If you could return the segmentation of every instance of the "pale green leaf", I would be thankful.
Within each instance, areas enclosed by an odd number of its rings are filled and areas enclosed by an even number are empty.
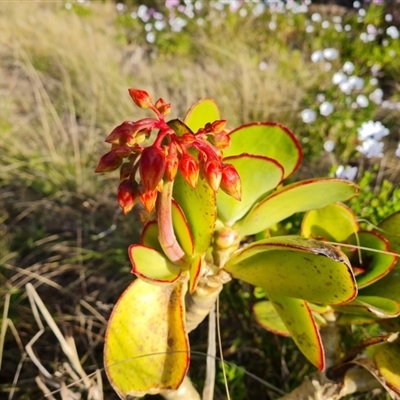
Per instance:
[[[237,223],[237,228],[241,236],[245,236],[255,234],[287,218],[296,213],[323,207],[334,202],[341,201],[345,201],[357,194],[357,186],[349,181],[333,178],[321,178],[302,181],[289,185],[278,190],[267,197],[250,210],[244,219]]]
[[[216,103],[213,99],[207,98],[199,101],[192,106],[186,115],[184,119],[185,124],[190,127],[193,132],[197,132],[199,129],[204,127],[207,123],[211,123],[217,120],[221,120],[219,109]]]
[[[240,201],[237,200],[220,190],[217,195],[218,216],[228,225],[232,225],[236,221],[244,216],[260,197],[276,187],[281,182],[283,175],[283,168],[275,161],[265,157],[244,154],[240,156],[225,158],[224,163],[233,165],[239,174],[241,180],[242,190],[242,197]]]
[[[258,123],[253,123],[242,126],[230,132],[231,144],[229,148],[224,150],[224,156],[227,157],[237,155],[244,153],[268,157],[277,161],[284,169],[284,178],[286,178],[294,172],[300,164],[302,157],[302,153],[301,148],[297,140],[291,131],[287,128],[280,124],[272,122],[262,122]]]

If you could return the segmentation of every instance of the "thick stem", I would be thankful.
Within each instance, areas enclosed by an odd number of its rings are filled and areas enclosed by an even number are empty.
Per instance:
[[[184,262],[185,254],[178,242],[175,235],[172,222],[172,203],[173,181],[168,181],[164,184],[162,193],[158,196],[157,205],[157,216],[159,232],[158,238],[162,248],[167,257],[174,263],[181,266]]]

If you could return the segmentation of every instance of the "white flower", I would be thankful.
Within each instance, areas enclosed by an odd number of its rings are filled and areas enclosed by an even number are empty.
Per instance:
[[[322,28],[325,29],[329,28],[330,24],[330,22],[326,20],[324,20],[321,25]]]
[[[399,143],[395,152],[395,155],[400,158],[400,143]]]
[[[333,60],[337,58],[339,54],[338,50],[333,48],[327,48],[323,50],[323,57],[327,60]]]
[[[385,21],[388,22],[392,22],[393,20],[393,15],[391,14],[386,14],[385,17]]]
[[[319,109],[320,113],[320,114],[324,116],[328,116],[334,111],[334,107],[333,107],[332,103],[325,101],[320,105]]]
[[[381,66],[378,64],[374,64],[371,68],[371,72],[373,76],[377,76],[381,69]]]
[[[382,104],[383,98],[383,90],[380,88],[376,88],[369,96],[370,100],[376,104],[378,104],[376,105]]]
[[[356,178],[358,170],[358,168],[354,166],[354,167],[347,166],[345,167],[342,165],[340,165],[337,169],[335,173],[336,177],[338,178],[345,179],[350,181],[354,181],[355,177]]]
[[[321,22],[322,19],[321,14],[317,13],[313,13],[311,16],[312,21],[315,22]]]
[[[335,142],[331,140],[327,140],[324,144],[323,146],[325,151],[328,152],[332,152],[335,148]]]
[[[309,33],[313,33],[314,31],[314,27],[312,25],[308,25],[307,27],[306,25],[306,32]]]
[[[343,70],[346,74],[351,75],[354,71],[355,67],[353,63],[350,61],[346,61],[343,66]]]
[[[350,24],[346,24],[344,28],[346,32],[350,32],[351,30],[351,25]]]
[[[400,37],[400,33],[396,26],[390,26],[386,31],[387,35],[391,37],[393,39],[398,39]]]
[[[377,78],[374,77],[369,80],[371,81],[369,81],[372,86],[377,86],[379,82]]]
[[[314,63],[316,63],[323,60],[324,58],[323,52],[319,50],[317,50],[311,54],[311,61]]]
[[[332,83],[338,85],[342,83],[347,81],[347,77],[344,73],[340,72],[336,72],[332,77]]]
[[[355,2],[354,0],[353,7],[355,8],[359,8],[361,5],[360,1],[356,0]]]
[[[353,89],[357,90],[361,90],[362,89],[364,85],[364,81],[363,79],[356,76],[350,76],[348,81],[352,88]]]
[[[310,109],[306,109],[301,112],[301,117],[304,123],[308,123],[306,124],[313,123],[316,119],[316,112]]]
[[[321,103],[325,101],[325,95],[323,93],[319,93],[316,98],[319,103]]]
[[[363,141],[361,146],[357,146],[356,148],[360,153],[364,155],[368,158],[379,157],[383,157],[383,152],[384,143],[373,139],[368,139],[364,141]]]
[[[368,98],[365,95],[361,94],[359,95],[358,95],[356,99],[356,103],[362,108],[364,108],[368,106],[369,104]]]
[[[156,38],[154,32],[149,32],[148,34],[147,32],[146,39],[149,44],[150,43],[154,43]]]
[[[379,121],[375,122],[371,120],[363,123],[357,130],[358,134],[358,139],[361,141],[371,140],[376,141],[380,141],[381,139],[389,134],[389,130]]]
[[[275,30],[277,27],[277,22],[275,20],[271,20],[269,23],[269,25],[268,25],[270,30]]]
[[[341,24],[340,23],[336,23],[334,26],[335,30],[340,33],[341,32],[343,31],[343,28]]]
[[[348,80],[344,81],[339,84],[339,88],[343,93],[348,95],[350,94],[352,90],[352,86]]]

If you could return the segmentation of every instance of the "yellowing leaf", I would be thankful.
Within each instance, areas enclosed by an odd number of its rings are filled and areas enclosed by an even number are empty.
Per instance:
[[[105,338],[104,359],[105,370],[109,380],[115,390],[123,400],[128,396],[142,396],[146,394],[157,394],[164,390],[177,389],[185,376],[189,363],[189,345],[184,323],[184,299],[186,282],[180,281],[175,284],[163,286],[151,285],[137,278],[126,290],[119,299],[110,318]]]
[[[235,252],[224,267],[233,277],[263,288],[270,295],[279,295],[303,299],[310,302],[326,304],[341,304],[351,300],[357,295],[357,289],[352,271],[348,260],[344,254],[334,247],[320,241],[293,236],[284,236],[265,239],[251,244]]]
[[[380,373],[385,380],[388,387],[400,395],[400,348],[399,344],[393,343],[384,343],[379,349],[375,356],[375,362],[378,369]]]

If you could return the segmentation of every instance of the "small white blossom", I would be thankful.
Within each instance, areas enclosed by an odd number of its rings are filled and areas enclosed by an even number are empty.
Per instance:
[[[372,86],[377,86],[379,82],[377,78],[374,77],[369,80],[371,81],[369,81]]]
[[[364,141],[363,141],[361,146],[357,146],[356,148],[360,153],[364,155],[368,158],[381,157],[383,157],[383,151],[384,143],[373,139],[368,139]]]
[[[388,22],[392,22],[393,20],[393,15],[391,14],[386,14],[385,17],[385,21]]]
[[[370,100],[377,105],[382,104],[383,98],[383,90],[380,88],[376,88],[369,96]]]
[[[328,116],[334,111],[334,107],[333,107],[332,103],[325,101],[320,105],[319,109],[320,113],[320,114],[324,116]]]
[[[325,151],[328,152],[332,152],[335,148],[335,142],[331,140],[327,140],[324,144],[323,146]]]
[[[314,64],[315,63],[322,61],[324,58],[323,52],[319,50],[317,50],[311,54],[311,60]]]
[[[312,21],[315,22],[321,22],[322,19],[321,14],[317,13],[313,13],[311,16]]]
[[[343,66],[343,70],[346,74],[351,75],[354,71],[355,67],[353,63],[350,61],[346,61]]]
[[[342,83],[347,81],[347,76],[343,73],[339,71],[340,72],[336,72],[332,77],[332,83],[338,85]]]
[[[350,76],[348,81],[352,88],[356,90],[361,90],[364,86],[364,81],[362,78],[355,76]]]
[[[306,25],[306,32],[309,33],[313,33],[314,31],[314,27],[312,25],[308,25],[307,27]]]
[[[361,5],[360,1],[356,0],[355,2],[354,0],[353,7],[355,8],[359,8]]]
[[[330,24],[330,22],[326,20],[324,20],[321,25],[322,28],[325,29],[329,28]]]
[[[354,181],[355,177],[356,178],[358,170],[358,168],[354,166],[354,167],[347,166],[345,167],[342,165],[340,165],[337,169],[335,173],[336,177],[338,178],[345,179],[350,181]]]
[[[146,39],[149,44],[150,43],[154,43],[156,38],[154,32],[149,32],[148,34],[147,32]]]
[[[358,135],[358,139],[361,141],[371,140],[376,141],[380,141],[381,139],[389,134],[389,129],[384,126],[380,121],[375,122],[373,121],[369,121],[364,123],[357,129]]]
[[[399,143],[395,152],[395,155],[400,158],[400,143]]]
[[[327,61],[324,65],[324,69],[327,73],[328,72],[331,70],[332,66],[332,64],[328,62]]]
[[[358,11],[358,15],[361,17],[365,17],[366,15],[366,11],[365,9],[361,9]]]
[[[371,68],[371,72],[373,76],[377,76],[379,73],[381,69],[381,66],[378,64],[374,64]]]
[[[359,107],[364,108],[366,108],[369,104],[368,98],[365,95],[361,94],[359,95],[358,95],[356,99],[356,103],[357,103]]]
[[[323,93],[319,93],[316,98],[319,103],[321,103],[325,101],[325,95]]]
[[[350,32],[351,30],[351,25],[350,24],[346,24],[344,28],[346,32]]]
[[[306,109],[301,112],[301,117],[304,123],[308,123],[307,124],[315,122],[316,118],[316,112],[310,109]]]
[[[341,24],[340,23],[336,23],[335,25],[334,23],[334,27],[336,31],[340,33],[341,32],[343,32],[343,28]]]
[[[391,37],[393,39],[398,39],[400,37],[400,33],[396,26],[389,26],[386,31],[387,35]]]
[[[323,50],[323,56],[325,59],[330,61],[335,59],[338,57],[339,53],[337,49],[333,48],[327,48]]]
[[[352,91],[352,86],[348,80],[344,81],[339,84],[339,89],[345,94],[349,95]]]

